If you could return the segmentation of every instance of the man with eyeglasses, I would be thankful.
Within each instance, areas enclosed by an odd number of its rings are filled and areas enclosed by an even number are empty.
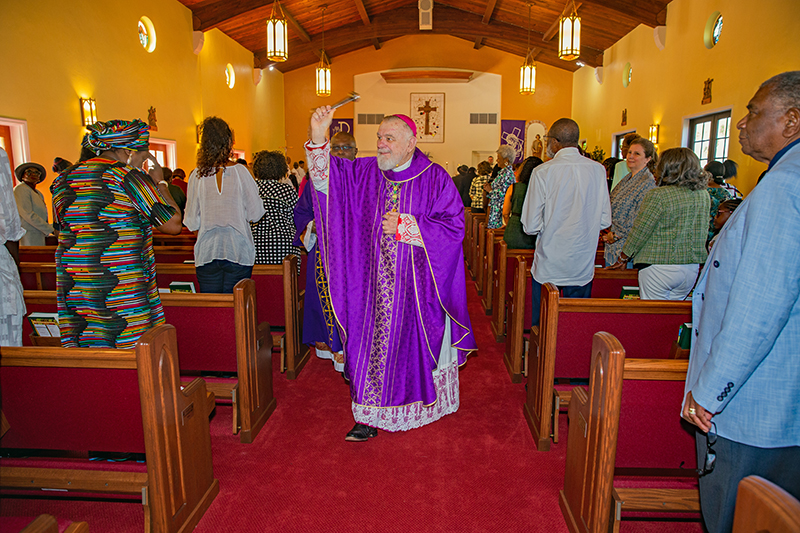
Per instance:
[[[346,132],[340,131],[335,134],[330,141],[331,147],[331,155],[344,158],[350,160],[355,160],[358,150],[354,136]]]
[[[317,290],[306,290],[304,298],[303,343],[314,346],[317,357],[332,360],[335,371],[340,372],[344,378],[344,359],[342,344],[332,311],[329,288],[317,243],[317,239],[312,199],[313,186],[304,189],[294,209],[294,220],[297,231],[294,246],[304,246],[313,262],[312,268],[307,268],[306,288],[313,287]],[[331,155],[354,161],[358,151],[355,138],[350,133],[339,131],[331,139]],[[349,381],[345,376],[345,382]]]
[[[737,125],[742,152],[769,166],[763,179],[731,215],[720,232],[694,290],[693,303],[694,329],[682,416],[696,427],[701,510],[709,532],[731,532],[738,482],[749,474],[764,477],[800,499],[800,70],[777,75],[763,83],[747,106],[749,112]]]

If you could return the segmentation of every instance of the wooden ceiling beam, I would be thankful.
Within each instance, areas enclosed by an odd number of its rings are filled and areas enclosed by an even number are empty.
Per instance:
[[[666,8],[653,11],[652,1],[644,0],[584,0],[587,6],[594,6],[619,13],[639,23],[654,27],[665,24],[666,20],[665,15]],[[659,15],[664,12],[663,23]]]
[[[369,26],[371,23],[366,9],[362,0],[354,0],[356,7],[361,18],[365,26]]]
[[[484,37],[477,37],[475,40],[474,45],[474,49],[477,50],[481,49],[484,45]]]
[[[562,17],[568,16],[572,13],[573,9],[573,2],[568,2],[563,9],[561,14],[553,23],[543,35],[542,41],[547,42],[552,40],[554,36],[558,33],[559,27],[559,23]],[[577,11],[581,6],[583,2],[574,2],[574,10]]]
[[[528,31],[521,27],[496,21],[489,25],[480,24],[482,16],[438,4],[436,19],[433,30],[429,30],[423,33],[429,34],[452,35],[475,43],[478,38],[483,38],[484,45],[524,57],[527,51],[527,43]],[[414,7],[404,7],[371,17],[370,31],[365,31],[361,21],[338,27],[326,32],[326,42],[332,43],[328,47],[329,54],[335,55],[337,49],[351,50],[371,46],[374,39],[386,40],[405,36],[422,34],[418,27],[418,10]],[[281,72],[287,72],[313,63],[317,61],[314,51],[319,49],[318,45],[290,40],[289,47],[289,58],[285,63],[275,65]],[[591,66],[596,66],[595,57],[603,51],[583,45],[581,60]],[[261,68],[268,63],[263,49],[255,51],[256,66]],[[557,51],[556,43],[542,41],[541,50]],[[531,35],[535,40],[541,37],[540,33],[532,31]],[[504,40],[508,47],[502,48],[496,44]],[[574,70],[566,66],[568,62],[562,62],[567,70]]]
[[[381,49],[382,46],[382,42],[377,38],[373,38],[372,40],[372,44],[374,48],[376,51]]]
[[[311,42],[311,38],[308,34],[286,8],[282,6],[284,14],[287,20],[293,27],[301,39],[309,44]]]
[[[264,0],[245,0],[237,2],[214,2],[206,4],[193,10],[193,25],[195,31],[208,31],[235,17],[246,14],[254,10],[264,7]]]
[[[484,24],[489,24],[496,5],[496,0],[488,0],[487,3],[486,9],[481,22]]]

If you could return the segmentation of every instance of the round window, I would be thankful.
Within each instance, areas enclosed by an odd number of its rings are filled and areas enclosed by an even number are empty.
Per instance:
[[[235,85],[235,74],[233,66],[229,63],[228,63],[225,70],[226,84],[229,88],[233,88]]]
[[[628,87],[632,80],[632,68],[630,62],[626,63],[623,73],[623,78],[622,82],[624,87]]]
[[[709,17],[706,23],[703,39],[705,47],[709,49],[713,48],[718,43],[720,39],[723,26],[723,18],[720,12],[716,11]]]
[[[140,18],[138,25],[138,34],[140,43],[148,53],[152,53],[156,47],[156,34],[154,26],[151,20],[148,17],[144,16]]]

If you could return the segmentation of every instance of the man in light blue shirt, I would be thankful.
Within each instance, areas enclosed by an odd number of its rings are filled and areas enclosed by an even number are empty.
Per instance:
[[[776,483],[800,499],[800,71],[783,73],[764,82],[748,105],[748,113],[737,125],[743,153],[769,165],[766,175],[725,224],[709,256],[693,295],[694,333],[682,417],[698,427],[697,439],[701,510],[710,533],[731,531],[738,481],[749,475],[758,475]]]

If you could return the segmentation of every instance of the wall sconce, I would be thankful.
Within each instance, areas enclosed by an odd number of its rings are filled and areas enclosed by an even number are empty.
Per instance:
[[[80,98],[79,100],[81,111],[81,117],[83,126],[88,126],[93,124],[97,122],[96,107],[96,103],[95,99],[91,98],[83,99],[85,98]]]
[[[649,128],[649,140],[654,144],[658,144],[659,140],[659,131],[660,127],[659,124],[651,124]]]

